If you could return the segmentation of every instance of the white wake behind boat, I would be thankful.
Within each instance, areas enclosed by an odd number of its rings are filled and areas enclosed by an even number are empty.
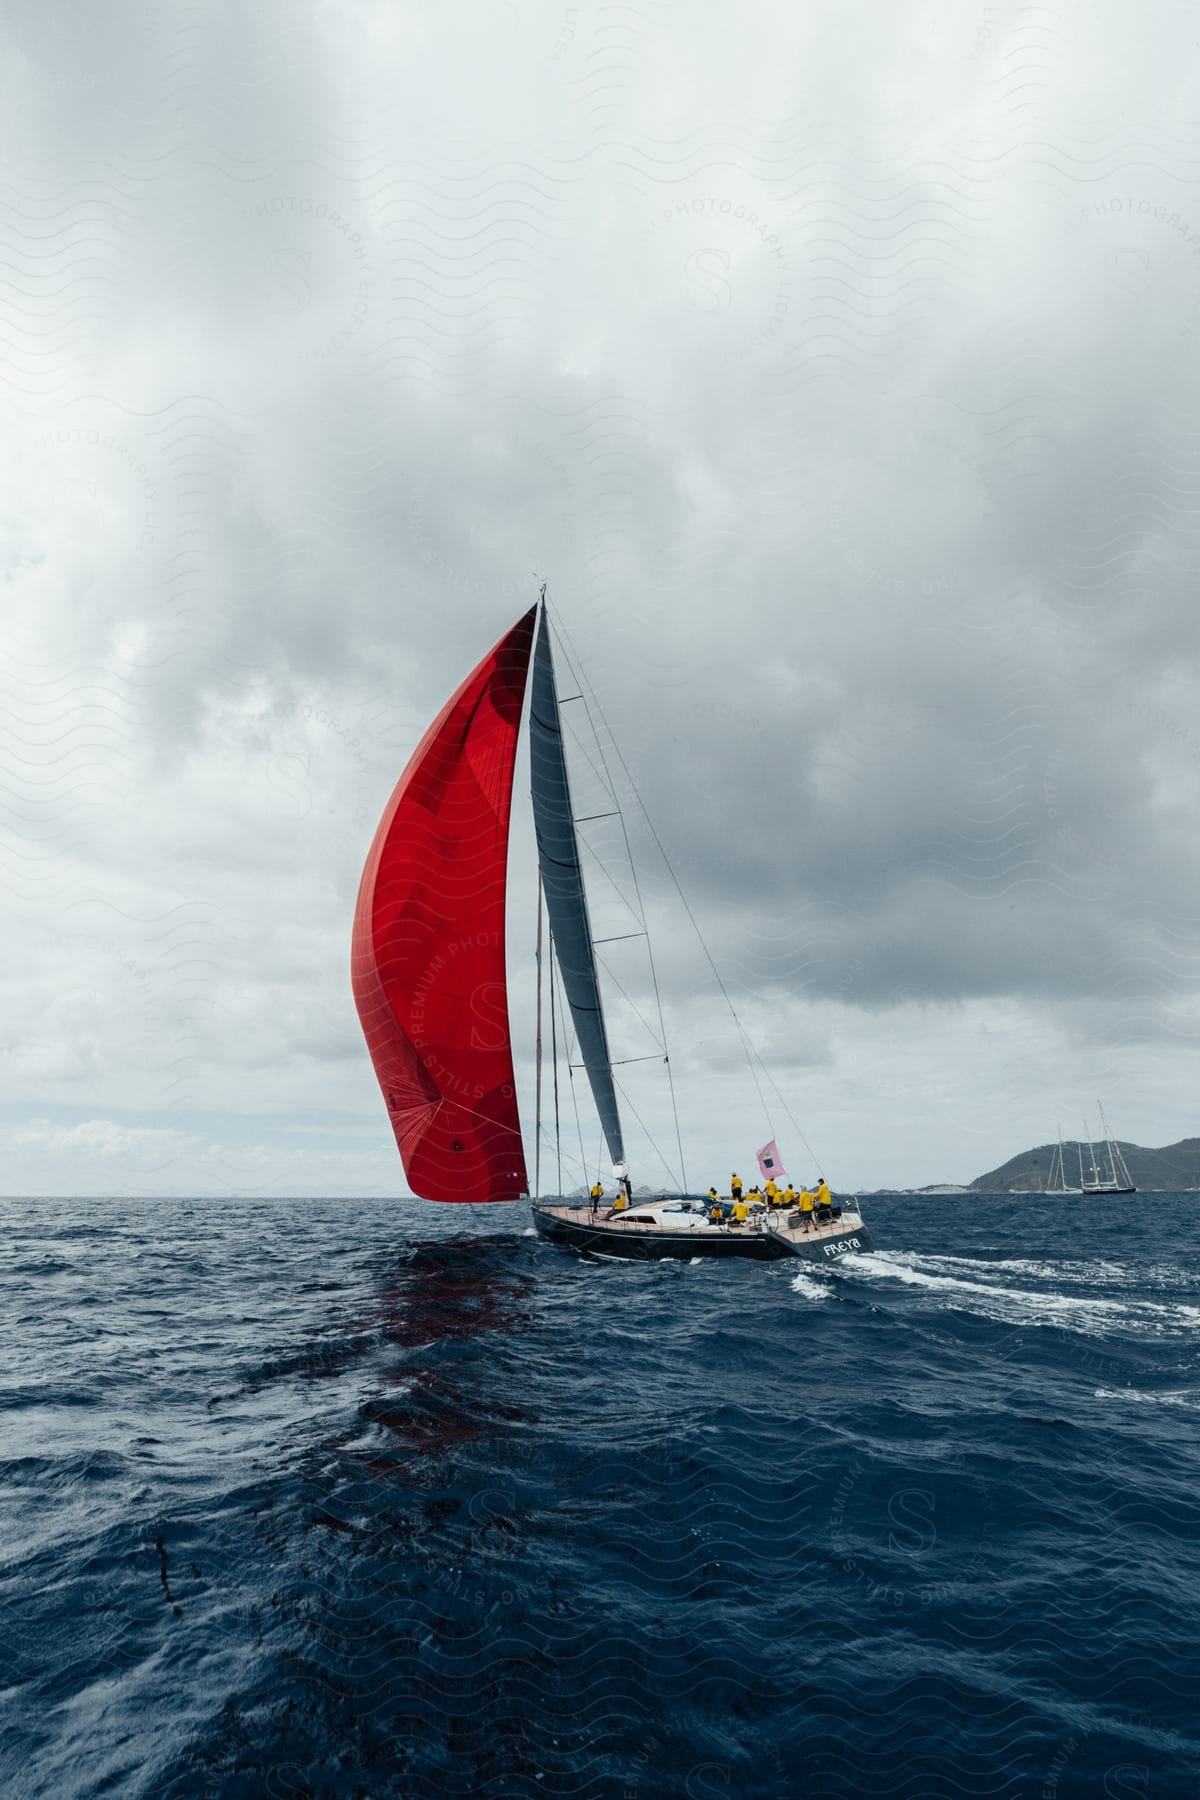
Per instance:
[[[856,1202],[833,1207],[820,1221],[795,1209],[754,1209],[743,1222],[727,1216],[714,1223],[707,1202],[685,1191],[634,1201],[573,805],[544,587],[541,598],[470,674],[429,728],[391,796],[364,867],[353,930],[352,975],[356,1005],[410,1186],[423,1198],[445,1202],[509,1202],[530,1197],[513,1066],[504,943],[508,848],[514,767],[528,681],[531,794],[539,864],[534,1224],[547,1240],[587,1253],[639,1261],[714,1256],[767,1260],[795,1256],[824,1263],[871,1246]],[[556,1099],[555,999],[561,985],[579,1062],[586,1077],[623,1206],[611,1208],[540,1195],[543,973],[549,976]],[[548,924],[549,956],[543,956],[543,906]],[[657,1059],[671,1075],[664,1039]]]

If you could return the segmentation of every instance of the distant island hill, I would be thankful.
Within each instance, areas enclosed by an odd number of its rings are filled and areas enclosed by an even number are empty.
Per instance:
[[[1200,1191],[1200,1138],[1191,1138],[1157,1149],[1117,1140],[1135,1186],[1143,1192]],[[965,1186],[944,1183],[913,1189],[881,1189],[877,1192],[904,1192],[933,1195],[971,1193],[995,1194],[1025,1192],[1038,1194],[1046,1190],[1052,1160],[1057,1158],[1056,1142],[1024,1151]],[[1073,1141],[1065,1145],[1068,1183],[1079,1181]],[[1089,1173],[1085,1148],[1085,1173]]]

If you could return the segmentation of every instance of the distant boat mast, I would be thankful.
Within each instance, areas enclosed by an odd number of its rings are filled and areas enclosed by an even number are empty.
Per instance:
[[[1103,1172],[1097,1162],[1094,1144],[1090,1136],[1085,1118],[1084,1130],[1088,1145],[1091,1170],[1091,1180],[1083,1178],[1082,1154],[1080,1153],[1081,1187],[1084,1194],[1111,1195],[1135,1193],[1136,1189],[1120,1149],[1113,1138],[1101,1103],[1097,1101],[1104,1138],[1104,1144],[1109,1163],[1108,1173]]]
[[[1045,1192],[1059,1194],[1082,1192],[1082,1175],[1079,1189],[1068,1187],[1065,1181],[1065,1157],[1060,1123],[1057,1128],[1057,1146],[1052,1158],[1049,1176]],[[1057,1170],[1058,1186],[1054,1186],[1054,1177]]]

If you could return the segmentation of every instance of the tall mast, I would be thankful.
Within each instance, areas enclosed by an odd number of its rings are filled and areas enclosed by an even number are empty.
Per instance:
[[[550,936],[579,1047],[610,1156],[620,1175],[625,1173],[624,1145],[573,811],[543,587],[538,633],[534,652],[529,722],[532,797],[539,863],[549,920]]]
[[[1075,1191],[1069,1188],[1065,1176],[1065,1147],[1062,1136],[1061,1123],[1058,1124],[1057,1131],[1057,1158],[1062,1194]],[[1082,1191],[1082,1163],[1080,1158],[1080,1191]]]
[[[1134,1187],[1125,1159],[1112,1135],[1101,1105],[1100,1114],[1106,1135],[1113,1178],[1114,1186],[1122,1184],[1130,1190]]]
[[[1114,1156],[1113,1143],[1110,1130],[1107,1123],[1102,1104],[1097,1101],[1102,1127],[1104,1132],[1106,1148],[1108,1152],[1110,1165],[1110,1175],[1113,1186],[1117,1185],[1118,1180]]]

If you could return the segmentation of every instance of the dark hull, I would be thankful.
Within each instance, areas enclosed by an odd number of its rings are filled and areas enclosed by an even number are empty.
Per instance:
[[[691,1261],[698,1257],[767,1261],[800,1259],[828,1266],[847,1253],[872,1249],[867,1228],[860,1226],[837,1235],[736,1231],[705,1233],[656,1232],[640,1230],[635,1234],[617,1225],[591,1224],[583,1212],[578,1222],[542,1214],[535,1206],[532,1217],[540,1234],[551,1242],[587,1255],[642,1262],[665,1260]]]
[[[874,1248],[869,1232],[865,1226],[860,1225],[850,1232],[835,1238],[801,1237],[800,1243],[792,1245],[792,1255],[815,1263],[827,1265],[838,1260],[847,1253],[866,1252]]]

